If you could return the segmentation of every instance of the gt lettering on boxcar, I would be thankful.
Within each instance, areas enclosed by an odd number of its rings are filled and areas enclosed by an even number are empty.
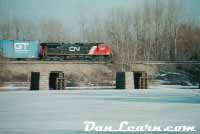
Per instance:
[[[28,52],[28,49],[29,43],[14,43],[14,47],[15,51],[22,52]]]

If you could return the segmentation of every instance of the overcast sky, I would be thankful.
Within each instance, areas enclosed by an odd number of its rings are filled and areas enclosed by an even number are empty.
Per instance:
[[[53,18],[57,19],[70,26],[69,22],[70,23],[73,23],[78,21],[80,18],[80,16],[89,16],[93,17],[94,14],[103,15],[105,15],[110,9],[117,8],[125,7],[126,8],[132,8],[137,7],[141,5],[143,0],[0,0],[0,17],[3,16],[9,16],[7,15],[15,16],[19,16],[25,18],[32,19],[36,20],[36,21],[42,17],[46,17]],[[187,10],[191,11],[194,16],[200,20],[200,0],[183,0]]]

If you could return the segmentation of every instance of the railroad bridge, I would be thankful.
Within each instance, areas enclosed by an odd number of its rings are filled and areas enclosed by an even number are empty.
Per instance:
[[[10,61],[5,64],[6,65],[6,69],[11,75],[18,76],[23,75],[21,76],[26,76],[30,79],[27,81],[30,81],[31,72],[40,72],[40,89],[48,89],[48,85],[49,75],[51,71],[61,71],[65,73],[66,74],[75,73],[78,75],[96,75],[95,73],[102,75],[112,75],[114,81],[115,74],[117,70],[115,71],[112,70],[110,66],[110,65],[104,63],[98,62],[61,62],[43,61]],[[135,71],[146,71],[151,74],[155,72],[155,66],[151,65],[134,64],[133,67]]]
[[[110,67],[110,66],[104,63],[98,62],[71,62],[62,62],[42,61],[10,61],[3,64],[7,65],[6,66],[6,68],[11,74],[18,75],[27,75],[29,79],[30,78],[31,72],[40,72],[40,89],[48,89],[48,85],[49,73],[52,71],[62,71],[66,74],[68,74],[72,72],[75,73],[82,75],[80,74],[86,74],[91,75],[95,74],[92,72],[95,72],[104,73],[104,72],[113,74],[113,78],[116,72],[112,71]],[[136,62],[132,63],[128,63],[132,66],[131,70],[136,71],[145,71],[149,74],[147,75],[152,75],[159,71],[160,66],[167,65],[173,66],[173,65],[177,64],[181,64],[185,65],[190,64],[196,64],[200,65],[200,63],[196,62]]]

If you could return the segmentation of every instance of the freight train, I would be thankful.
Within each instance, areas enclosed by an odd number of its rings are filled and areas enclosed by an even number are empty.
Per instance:
[[[104,43],[41,43],[38,41],[26,41],[6,40],[0,40],[0,49],[2,52],[3,56],[9,59],[14,60],[52,60],[56,61],[69,60],[79,60],[98,61],[106,61],[111,59],[112,55],[112,51],[110,46]]]

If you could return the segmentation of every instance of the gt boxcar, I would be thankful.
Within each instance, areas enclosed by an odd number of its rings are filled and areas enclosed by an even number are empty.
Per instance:
[[[38,59],[39,57],[38,52],[39,54],[39,41],[24,41],[8,40],[0,40],[0,48],[2,51],[4,57],[12,59]]]

